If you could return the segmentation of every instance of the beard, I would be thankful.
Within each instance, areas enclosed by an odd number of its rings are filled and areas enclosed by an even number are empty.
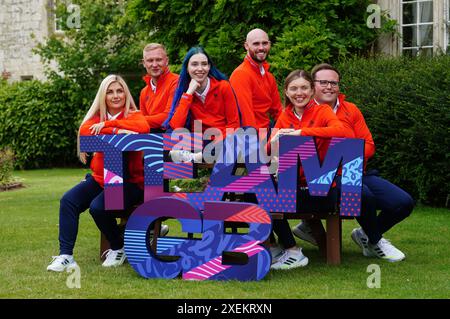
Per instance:
[[[249,51],[249,54],[252,59],[256,62],[258,63],[262,63],[265,62],[268,54],[268,52],[266,51],[254,52],[256,51]],[[258,53],[261,53],[259,52],[264,52],[265,54],[264,58],[262,58],[262,59],[258,57]]]

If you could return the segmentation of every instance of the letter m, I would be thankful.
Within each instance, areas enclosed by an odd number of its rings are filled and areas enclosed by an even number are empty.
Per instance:
[[[362,178],[363,168],[364,140],[358,139],[331,138],[328,149],[322,164],[321,164],[318,156],[315,142],[313,137],[299,137],[303,140],[298,146],[293,149],[289,145],[295,142],[296,137],[284,136],[280,142],[280,154],[286,153],[285,149],[292,149],[287,153],[292,156],[300,156],[301,162],[308,187],[310,195],[315,196],[327,196],[340,166],[342,166],[340,213],[341,216],[360,216],[361,200]],[[289,156],[280,156],[280,168],[284,165],[283,161],[290,161]]]

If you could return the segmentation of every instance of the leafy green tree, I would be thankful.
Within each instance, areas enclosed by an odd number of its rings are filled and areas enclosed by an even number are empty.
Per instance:
[[[290,70],[297,68],[310,68],[313,64],[324,61],[333,62],[342,57],[368,51],[380,33],[392,31],[393,22],[385,24],[382,30],[368,28],[366,24],[368,0],[331,0],[327,1],[305,0],[286,0],[280,1],[264,0],[124,0],[72,0],[73,4],[80,5],[80,29],[70,28],[64,23],[71,19],[66,4],[60,3],[56,9],[66,33],[62,36],[53,35],[36,49],[45,62],[57,61],[57,70],[49,69],[48,75],[52,81],[70,81],[74,84],[73,89],[80,101],[80,113],[84,113],[94,96],[98,85],[102,78],[111,73],[118,73],[124,75],[136,100],[143,85],[141,78],[145,71],[140,64],[143,46],[150,42],[160,42],[166,45],[174,72],[178,71],[183,57],[190,47],[199,44],[204,46],[220,69],[228,75],[240,64],[245,53],[243,46],[247,32],[258,26],[268,32],[273,44],[270,60],[273,65],[273,71],[280,83]]]
[[[229,75],[241,61],[245,53],[243,46],[247,32],[253,28],[259,27],[267,31],[273,44],[273,48],[270,58],[275,76],[281,81],[290,70],[297,68],[310,68],[313,64],[325,61],[332,62],[342,57],[367,52],[381,33],[393,31],[393,22],[385,23],[382,29],[369,29],[366,24],[368,14],[366,10],[371,0],[333,0],[327,1],[305,0],[286,0],[282,1],[264,0],[214,0],[162,0],[156,1],[130,0],[122,20],[125,25],[151,26],[152,33],[151,38],[155,41],[163,42],[169,49],[172,61],[179,63],[189,47],[198,44],[203,45],[223,72]]]
[[[64,36],[54,34],[36,48],[35,52],[39,54],[45,62],[49,64],[53,61],[57,61],[57,69],[47,68],[47,75],[51,81],[68,81],[73,84],[72,88],[80,104],[80,114],[84,114],[92,101],[102,79],[108,74],[115,73],[123,75],[129,84],[136,99],[143,84],[140,76],[146,72],[139,64],[142,54],[143,40],[146,34],[145,30],[139,30],[133,27],[133,24],[128,24],[125,29],[120,21],[125,9],[125,4],[119,1],[111,0],[90,0],[86,1],[74,0],[73,4],[79,5],[80,11],[80,29],[67,27],[66,21],[70,21],[70,13],[64,3],[59,3],[56,9],[64,27]]]

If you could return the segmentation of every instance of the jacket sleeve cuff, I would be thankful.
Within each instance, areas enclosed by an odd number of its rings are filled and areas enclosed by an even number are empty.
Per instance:
[[[192,101],[193,97],[193,96],[192,94],[184,93],[183,94],[181,98],[184,99],[189,100],[187,101]]]

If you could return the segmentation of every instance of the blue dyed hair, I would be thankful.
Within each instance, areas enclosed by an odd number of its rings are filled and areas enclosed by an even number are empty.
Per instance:
[[[183,60],[178,82],[177,88],[175,92],[170,111],[168,117],[161,126],[166,129],[169,127],[169,123],[175,111],[178,106],[180,100],[183,93],[187,91],[191,78],[187,70],[188,65],[190,58],[194,55],[199,53],[204,54],[207,58],[210,68],[208,75],[210,77],[212,77],[218,80],[228,80],[227,76],[225,75],[216,68],[211,59],[202,46],[195,46],[190,49],[187,53]]]

